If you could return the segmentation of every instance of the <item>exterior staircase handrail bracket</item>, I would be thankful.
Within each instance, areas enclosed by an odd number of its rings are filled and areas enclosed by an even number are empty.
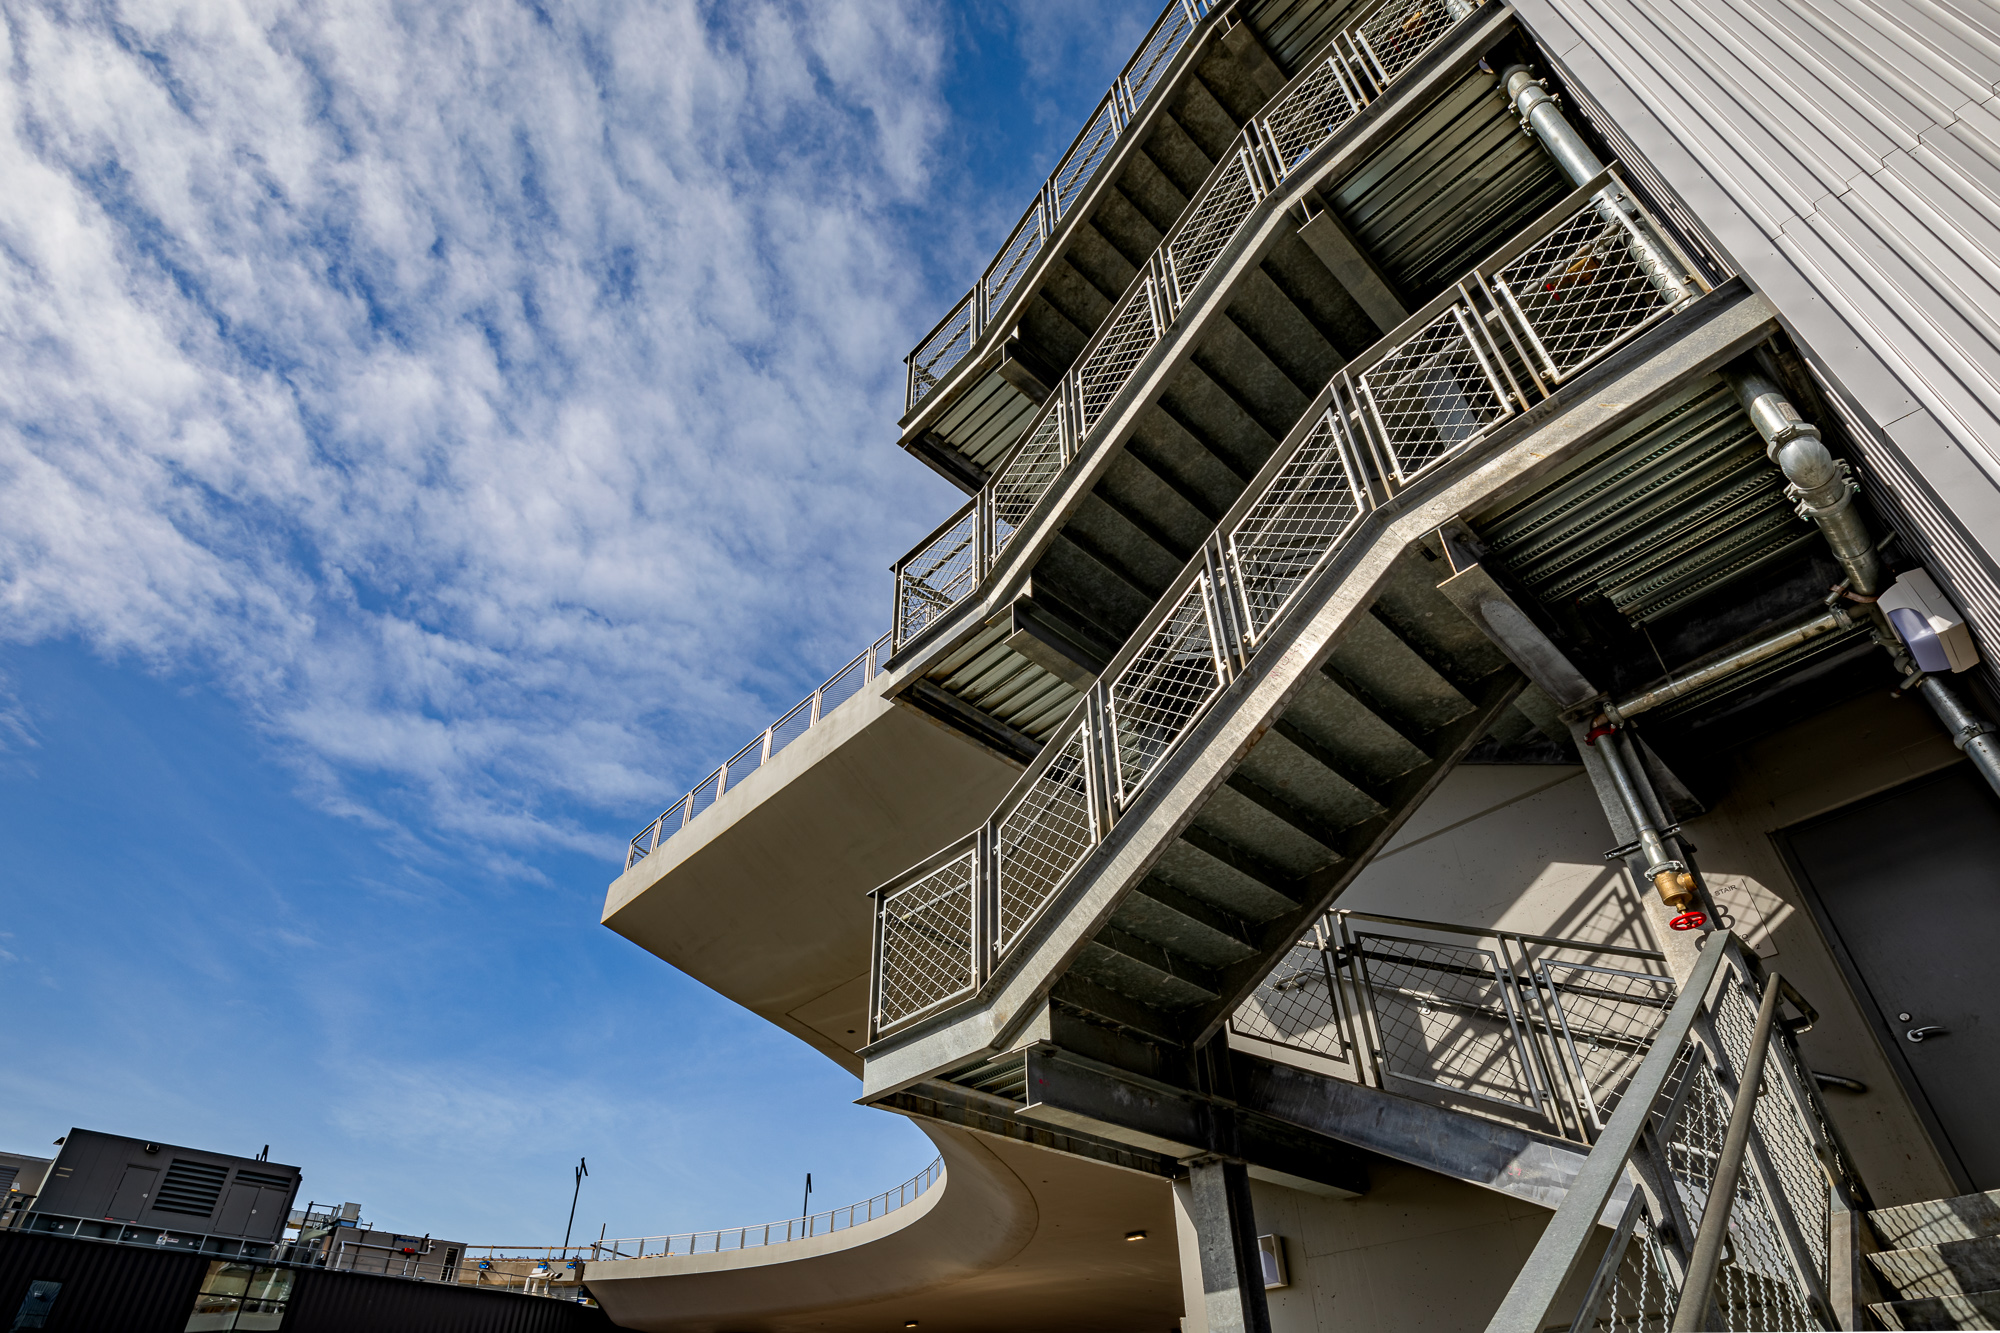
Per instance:
[[[965,861],[970,882],[958,886],[958,860],[924,862],[878,889],[874,960],[885,971],[930,958],[939,922],[892,940],[902,926],[883,907],[946,877],[967,896],[963,934],[976,960],[970,976],[939,973],[951,991],[901,995],[899,978],[876,977],[868,1042],[986,991],[1023,930],[995,931],[1002,906],[1026,918],[1042,917],[1090,851],[1270,635],[1271,629],[1350,538],[1361,518],[1465,451],[1529,405],[1489,325],[1500,323],[1517,358],[1529,355],[1511,323],[1518,315],[1531,338],[1539,317],[1575,369],[1599,359],[1675,309],[1653,287],[1635,286],[1629,264],[1600,253],[1601,237],[1580,219],[1596,217],[1600,193],[1624,190],[1607,167],[1335,375],[1075,707],[979,834],[982,850]],[[1271,533],[1259,507],[1300,495],[1341,471],[1352,514],[1338,525],[1313,518],[1287,533],[1277,561],[1246,558],[1248,538]],[[1072,749],[1080,749],[1090,818],[1075,818],[1075,801],[1046,800],[1066,827],[1008,831],[1006,823]],[[996,866],[1025,846],[1038,862],[1038,902],[997,906]],[[1533,301],[1503,306],[1484,279],[1520,267],[1532,256],[1538,261],[1515,275],[1540,285]],[[1586,337],[1561,323],[1569,306],[1592,310]],[[1591,261],[1566,290],[1555,278],[1574,273],[1578,253]],[[1535,379],[1540,396],[1554,392],[1549,382]],[[1484,412],[1473,410],[1473,394],[1485,396]],[[1627,306],[1598,300],[1607,291]]]

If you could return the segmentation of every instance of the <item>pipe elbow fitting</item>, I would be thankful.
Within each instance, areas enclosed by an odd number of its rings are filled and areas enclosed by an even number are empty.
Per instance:
[[[1844,475],[1815,428],[1801,423],[1804,428],[1796,432],[1788,439],[1769,445],[1767,452],[1788,481],[1805,494],[1837,486],[1843,491],[1847,489]]]
[[[1653,875],[1653,883],[1664,903],[1675,911],[1683,910],[1693,903],[1695,895],[1695,881],[1689,872],[1663,867]]]

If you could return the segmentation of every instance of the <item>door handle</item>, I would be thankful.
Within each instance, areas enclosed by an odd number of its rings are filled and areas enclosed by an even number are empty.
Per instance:
[[[1911,1043],[1921,1043],[1928,1037],[1940,1035],[1948,1035],[1948,1028],[1936,1025],[1929,1025],[1913,1028],[1907,1031],[1906,1036]]]

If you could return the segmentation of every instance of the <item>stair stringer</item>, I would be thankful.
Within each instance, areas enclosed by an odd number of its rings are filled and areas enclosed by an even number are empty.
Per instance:
[[[1729,283],[1628,345],[1415,487],[1381,503],[1304,589],[1241,675],[1220,693],[1100,844],[1086,856],[1020,949],[1005,962],[979,998],[864,1047],[863,1103],[1045,1036],[1032,1030],[1053,988],[1153,866],[1339,645],[1343,634],[1369,607],[1393,563],[1427,534],[1462,514],[1538,483],[1669,398],[1678,388],[1769,337],[1776,323],[1770,306],[1739,283]],[[1178,1038],[1191,1048],[1215,1033],[1297,936],[1294,928],[1286,939],[1261,941],[1263,964],[1231,975],[1235,986]],[[1298,909],[1305,922],[1322,912],[1367,861],[1371,848]],[[1395,811],[1373,849],[1380,846],[1429,790],[1429,784]],[[1514,696],[1478,701],[1496,711]],[[1451,766],[1435,764],[1433,783]]]

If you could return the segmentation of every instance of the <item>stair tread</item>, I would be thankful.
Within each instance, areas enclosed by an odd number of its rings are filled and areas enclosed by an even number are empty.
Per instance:
[[[1866,1256],[1870,1265],[1900,1299],[1956,1296],[2000,1289],[2000,1236],[1985,1236],[1874,1252]]]
[[[1870,1226],[1883,1245],[1892,1249],[2000,1235],[2000,1190],[1996,1190],[1873,1210],[1869,1215]]]
[[[1985,1291],[1967,1295],[1924,1298],[1873,1303],[1869,1307],[1886,1328],[1900,1330],[1993,1329],[2000,1326],[2000,1291]]]

